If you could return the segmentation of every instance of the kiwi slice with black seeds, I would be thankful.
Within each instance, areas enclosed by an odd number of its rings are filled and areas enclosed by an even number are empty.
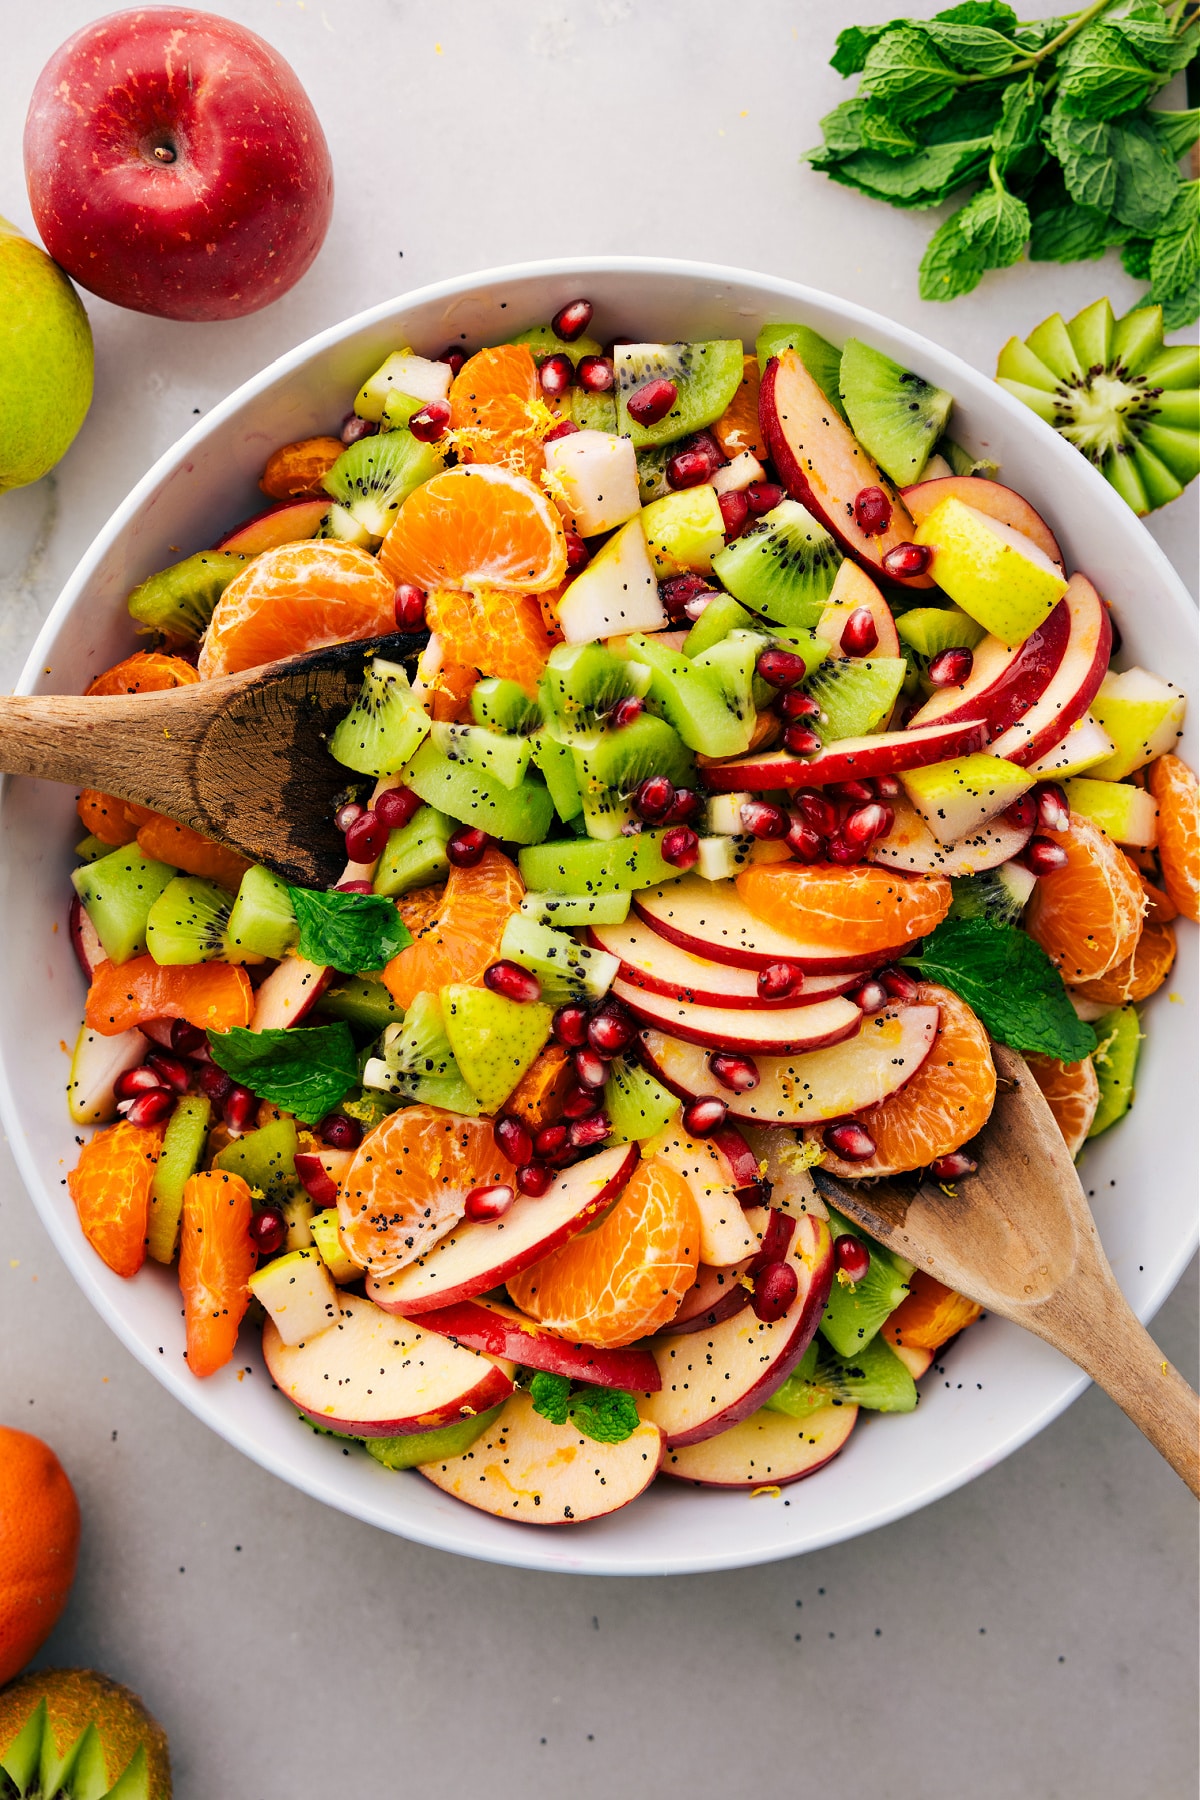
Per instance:
[[[540,679],[539,694],[544,713],[574,731],[589,730],[601,723],[612,706],[621,699],[644,691],[645,683],[639,679],[632,664],[618,657],[601,643],[589,642],[581,644],[558,644],[551,651]]]
[[[217,602],[229,582],[244,568],[249,558],[239,554],[214,550],[197,553],[150,576],[136,586],[127,597],[127,611],[143,630],[156,632],[173,641],[185,642],[199,639],[206,630]]]
[[[542,709],[538,702],[529,697],[519,683],[506,678],[485,677],[477,681],[470,695],[470,706],[475,723],[495,731],[519,735],[531,735],[543,725]]]
[[[376,776],[394,773],[412,756],[429,731],[429,718],[413,695],[406,668],[377,656],[366,670],[362,686],[350,711],[339,721],[329,739],[329,751],[340,762],[359,773]]]
[[[868,735],[884,726],[890,717],[907,673],[907,662],[902,658],[840,659],[827,660],[803,683],[803,689],[821,708],[819,716],[809,721],[823,742]]]
[[[674,343],[642,343],[619,345],[613,354],[617,385],[617,430],[631,437],[635,448],[664,444],[695,432],[719,419],[731,402],[742,379],[744,351],[740,339]],[[628,411],[629,396],[649,382],[661,378],[673,381],[677,390],[676,400],[666,415],[650,425],[640,424]]]
[[[589,837],[605,840],[617,837],[634,818],[631,796],[640,783],[652,775],[664,775],[677,786],[691,784],[696,772],[693,758],[669,723],[650,713],[644,713],[626,726],[605,728],[576,738],[571,749]]]
[[[751,611],[775,625],[815,628],[822,614],[844,555],[832,536],[798,501],[786,499],[713,557],[713,571],[727,591]]]
[[[161,965],[182,965],[224,959],[227,930],[234,898],[226,890],[210,880],[190,875],[179,875],[171,881],[151,906],[146,925],[147,948],[154,961]]]
[[[998,926],[1017,925],[1036,884],[1036,877],[1016,862],[1007,862],[973,875],[951,878],[953,897],[948,917],[958,919],[984,918]]]
[[[444,468],[444,458],[437,446],[419,441],[405,427],[359,439],[345,449],[323,478],[324,490],[374,537],[383,538],[394,521],[402,503],[414,489]]]
[[[857,338],[850,338],[843,349],[839,373],[840,389],[848,420],[857,438],[885,472],[899,486],[918,481],[937,440],[943,435],[953,403],[952,396]]]
[[[788,349],[796,350],[806,368],[840,417],[846,417],[839,386],[841,351],[809,327],[796,323],[764,325],[756,342],[756,352],[761,372],[765,371],[768,362]]]
[[[506,341],[512,344],[528,346],[536,362],[539,366],[551,356],[558,354],[566,355],[574,369],[583,357],[603,355],[603,346],[599,341],[585,334],[569,341],[558,336],[550,324],[541,324],[527,329]]]
[[[570,391],[570,419],[583,430],[595,430],[613,433],[617,432],[617,405],[614,391],[593,392],[575,385]]]

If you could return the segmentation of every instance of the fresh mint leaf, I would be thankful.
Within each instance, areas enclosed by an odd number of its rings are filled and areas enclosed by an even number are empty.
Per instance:
[[[536,1371],[530,1379],[528,1386],[534,1411],[555,1425],[564,1425],[568,1421],[571,1383],[567,1377],[543,1371]]]
[[[867,108],[867,102],[857,97],[842,103],[821,119],[820,124],[824,140],[820,151],[809,153],[809,160],[824,153],[834,157],[851,155],[863,147],[862,120]]]
[[[863,147],[891,159],[909,156],[918,151],[920,147],[918,139],[901,123],[889,114],[868,104],[861,115],[860,126]]]
[[[1088,1056],[1095,1047],[1095,1032],[1077,1017],[1057,969],[1037,942],[1015,926],[997,926],[982,918],[943,922],[923,943],[921,957],[915,962],[922,979],[946,986],[966,1001],[995,1039],[1015,1049],[1046,1054],[1068,1063]]]
[[[1166,331],[1182,330],[1194,324],[1200,315],[1200,304],[1194,291],[1175,296],[1162,302],[1163,326]]]
[[[923,209],[941,203],[948,195],[986,171],[990,153],[990,137],[927,147],[906,158],[885,157],[875,152],[863,151],[827,170],[832,179],[898,206]]]
[[[937,18],[920,24],[920,28],[945,59],[959,72],[992,77],[1003,75],[1020,55],[1019,49],[1011,39],[992,28],[974,23],[949,22]]]
[[[1111,212],[1116,194],[1116,170],[1113,151],[1114,130],[1107,122],[1086,120],[1070,115],[1057,100],[1049,115],[1047,130],[1050,146],[1062,169],[1065,183],[1071,197],[1078,205],[1091,207],[1106,214]]]
[[[1110,246],[1120,243],[1125,235],[1124,228],[1113,225],[1108,214],[1090,207],[1079,206],[1068,195],[1057,165],[1052,164],[1039,179],[1028,199],[1031,218],[1030,261],[1067,262],[1098,259]]]
[[[1002,116],[1004,89],[996,84],[978,84],[961,87],[949,102],[935,115],[921,121],[920,130],[924,142],[929,146],[990,138]]]
[[[1166,154],[1172,161],[1178,161],[1200,137],[1200,107],[1178,112],[1151,110],[1145,115],[1153,127]]]
[[[975,289],[989,266],[984,251],[974,246],[961,227],[967,209],[965,205],[952,215],[938,228],[927,247],[919,268],[919,290],[921,298],[932,301],[947,301]]]
[[[835,53],[831,60],[831,66],[845,78],[863,71],[869,51],[874,43],[890,28],[887,24],[869,26],[854,26],[844,29],[838,34]]]
[[[381,969],[413,940],[392,901],[383,896],[328,891],[323,892],[291,887],[289,893],[300,930],[299,955],[309,961],[348,974]]]
[[[862,71],[862,88],[870,97],[900,120],[917,119],[940,108],[952,94],[959,78],[933,45],[924,31],[907,25],[890,28],[869,48]]]
[[[1102,20],[1084,29],[1065,49],[1060,59],[1059,97],[1066,111],[1081,118],[1112,119],[1143,105],[1162,83],[1162,77],[1136,53],[1127,28],[1121,29]]]
[[[311,1125],[331,1111],[359,1081],[355,1045],[349,1026],[340,1021],[332,1025],[256,1031],[238,1027],[225,1032],[208,1031],[207,1036],[213,1061],[239,1084]]]
[[[567,1377],[538,1370],[527,1377],[527,1384],[534,1411],[555,1425],[570,1424],[583,1435],[601,1443],[621,1443],[639,1427],[640,1419],[634,1397],[627,1392],[583,1383],[573,1384]]]
[[[1184,184],[1160,232],[1154,240],[1149,259],[1150,291],[1148,300],[1163,304],[1165,309],[1168,303],[1186,303],[1194,309],[1200,300],[1200,180]]]
[[[1150,260],[1153,247],[1153,240],[1143,239],[1134,239],[1126,244],[1122,251],[1121,261],[1126,273],[1136,280],[1150,280]]]
[[[1018,26],[1017,14],[1002,0],[964,0],[964,3],[944,10],[934,15],[935,22],[986,27],[1009,36]]]
[[[1075,202],[1111,214],[1138,236],[1153,236],[1169,212],[1179,190],[1179,177],[1153,125],[1137,114],[1117,122],[1076,117],[1065,111],[1059,96],[1050,113],[1048,129],[1050,145],[1062,167],[1067,188]]]
[[[1032,180],[1045,160],[1040,134],[1043,112],[1043,90],[1031,71],[1024,79],[1012,83],[1005,91],[1002,112],[993,137],[993,152],[999,173],[1008,179]]]

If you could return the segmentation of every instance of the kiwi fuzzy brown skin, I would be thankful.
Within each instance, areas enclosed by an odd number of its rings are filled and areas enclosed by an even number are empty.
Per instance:
[[[62,1758],[91,1723],[97,1727],[111,1790],[141,1749],[146,1766],[145,1800],[172,1800],[173,1791],[167,1735],[133,1691],[98,1672],[86,1669],[43,1669],[23,1675],[0,1692],[0,1758],[13,1746],[42,1702],[46,1705],[46,1726],[55,1752]],[[40,1794],[40,1787],[18,1789],[10,1782],[16,1800],[24,1800],[24,1794]]]

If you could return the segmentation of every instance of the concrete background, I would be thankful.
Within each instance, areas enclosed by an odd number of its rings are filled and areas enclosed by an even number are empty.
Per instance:
[[[1196,1792],[1195,1509],[1181,1485],[1105,1397],[1093,1391],[1019,1455],[937,1506],[863,1540],[758,1571],[642,1582],[560,1578],[481,1566],[391,1539],[318,1506],[246,1463],[175,1405],[100,1324],[57,1262],[4,1150],[0,1176],[0,1419],[39,1432],[57,1448],[80,1493],[85,1522],[81,1574],[67,1614],[39,1660],[96,1664],[140,1690],[171,1732],[179,1800],[310,1800],[353,1791],[450,1797],[478,1788],[502,1800],[751,1794],[978,1800],[1179,1800]],[[949,307],[919,302],[915,271],[934,219],[861,200],[797,164],[823,113],[852,91],[826,66],[838,26],[891,15],[879,0],[829,6],[810,0],[504,0],[222,0],[219,10],[265,34],[293,63],[320,113],[336,159],[337,209],[326,248],[301,286],[263,314],[223,326],[172,326],[86,299],[97,340],[97,399],[79,439],[53,477],[0,499],[0,684],[11,685],[38,624],[89,539],[147,466],[206,408],[280,351],[349,313],[431,278],[528,257],[607,251],[705,257],[805,280],[904,320],[988,370],[1004,337],[1109,292],[1119,309],[1138,295],[1116,263],[1015,267]],[[30,228],[21,172],[20,127],[36,73],[63,38],[107,9],[86,0],[46,0],[32,11],[5,0],[0,86],[0,213]],[[1194,1268],[1156,1321],[1162,1350],[1194,1377],[1197,1322]],[[1196,591],[1196,508],[1190,495],[1149,525]]]

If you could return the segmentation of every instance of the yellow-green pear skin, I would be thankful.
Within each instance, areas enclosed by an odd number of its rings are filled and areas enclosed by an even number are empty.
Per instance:
[[[1047,555],[1028,538],[951,496],[938,503],[917,528],[914,541],[933,549],[932,578],[957,605],[1009,648],[1015,648],[1042,624],[1066,591],[1067,580]]]
[[[1118,844],[1138,848],[1152,849],[1157,840],[1158,810],[1152,794],[1125,782],[1100,780],[1089,777],[1068,780],[1064,785],[1070,810],[1089,819]]]
[[[1034,783],[1035,779],[1029,772],[1004,758],[979,753],[901,773],[899,778],[907,796],[938,841],[949,846],[978,831],[1019,799]]]
[[[648,503],[640,513],[641,523],[657,578],[662,579],[684,572],[711,573],[713,558],[725,545],[725,528],[716,493],[710,484],[670,493]]]
[[[79,430],[92,400],[94,359],[92,336],[87,315],[70,280],[42,249],[0,217],[0,492],[37,481],[58,463]]]
[[[1186,705],[1185,695],[1173,684],[1137,666],[1119,673],[1109,670],[1091,704],[1091,711],[1114,744],[1113,754],[1090,766],[1086,773],[1095,780],[1118,781],[1173,749],[1183,728]]]

